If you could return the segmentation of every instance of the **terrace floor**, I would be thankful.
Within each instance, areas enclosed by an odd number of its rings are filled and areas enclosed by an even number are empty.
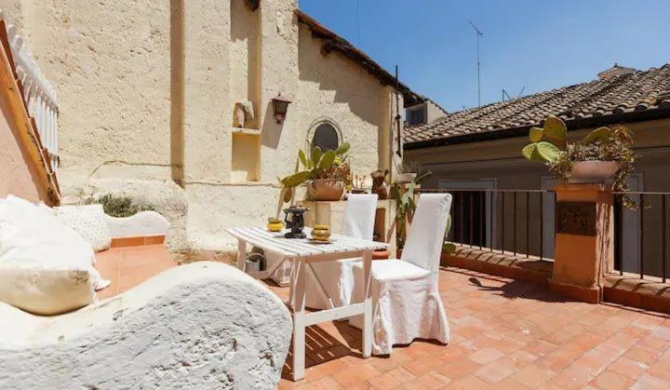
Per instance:
[[[440,274],[440,287],[450,320],[452,340],[448,346],[417,340],[410,347],[395,347],[390,357],[374,357],[364,360],[359,355],[361,332],[343,322],[327,323],[310,327],[307,333],[307,366],[305,379],[295,383],[289,380],[291,355],[287,359],[279,389],[367,389],[516,389],[540,388],[545,389],[670,389],[670,316],[609,305],[596,305],[567,301],[553,295],[543,286],[478,273],[456,268],[444,268]],[[286,297],[289,289],[270,286],[279,296]]]

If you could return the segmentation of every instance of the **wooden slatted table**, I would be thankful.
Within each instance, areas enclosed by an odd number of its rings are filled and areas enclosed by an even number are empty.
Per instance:
[[[341,319],[361,314],[364,316],[362,355],[365,359],[370,356],[372,347],[372,304],[370,287],[372,252],[377,249],[387,249],[388,245],[384,243],[359,239],[338,235],[331,236],[332,244],[314,244],[305,239],[287,239],[283,236],[286,231],[279,233],[272,233],[263,228],[228,228],[227,232],[238,239],[238,254],[237,261],[239,269],[244,269],[247,245],[251,245],[262,249],[266,252],[274,253],[293,263],[290,283],[289,304],[293,309],[294,320],[293,341],[293,379],[298,380],[304,378],[305,362],[305,327],[319,323]],[[333,307],[332,302],[325,292],[312,267],[312,263],[356,257],[361,257],[363,261],[363,289],[366,293],[364,301],[340,307]],[[305,286],[307,277],[311,277],[317,284],[320,294],[330,309],[309,313],[305,312]],[[261,277],[274,271],[269,270],[264,273],[253,273],[252,276]],[[309,228],[304,228],[309,237]],[[273,266],[277,267],[281,261]]]

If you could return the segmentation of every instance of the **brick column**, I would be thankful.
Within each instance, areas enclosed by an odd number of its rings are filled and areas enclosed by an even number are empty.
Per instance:
[[[555,254],[552,278],[548,281],[552,291],[572,298],[591,303],[598,303],[602,302],[603,274],[613,268],[613,231],[613,194],[602,185],[592,184],[568,184],[555,187],[556,195]]]

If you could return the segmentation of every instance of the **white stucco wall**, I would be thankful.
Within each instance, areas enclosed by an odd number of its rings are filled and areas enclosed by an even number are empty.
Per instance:
[[[170,82],[170,10],[168,2],[156,0],[140,0],[121,6],[116,2],[75,2],[64,0],[49,1],[26,0],[21,2],[22,17],[7,15],[10,20],[21,20],[28,37],[28,43],[39,64],[58,92],[60,108],[59,125],[59,145],[62,157],[60,181],[64,187],[73,182],[79,182],[99,166],[114,161],[126,163],[130,170],[141,170],[143,166],[163,166],[166,170],[170,162],[169,146]],[[12,1],[3,2],[0,6],[10,12]]]
[[[58,88],[61,115],[59,119],[62,167],[60,181],[69,202],[94,193],[113,192],[136,196],[155,203],[157,210],[168,217],[179,240],[170,240],[174,247],[192,246],[198,249],[231,249],[233,240],[222,231],[225,227],[263,224],[266,218],[276,212],[278,194],[277,177],[293,172],[298,149],[306,147],[309,128],[318,118],[330,118],[343,133],[343,139],[352,145],[350,160],[354,174],[364,175],[389,165],[388,143],[395,102],[392,89],[337,52],[321,55],[321,43],[296,19],[297,0],[264,0],[256,11],[250,11],[243,0],[190,2],[149,0],[94,3],[55,0],[39,7],[37,0],[0,0],[0,8],[11,9],[28,33],[29,44],[45,72]],[[233,109],[236,101],[252,101],[256,119],[246,125],[261,134],[247,138],[255,141],[236,151],[237,162],[233,165]],[[275,123],[271,101],[280,92],[293,100],[284,123]],[[260,158],[257,173],[245,175],[245,167],[255,160],[248,148],[256,148]],[[178,173],[180,187],[171,182],[176,172]],[[247,177],[258,179],[250,183],[239,183]]]

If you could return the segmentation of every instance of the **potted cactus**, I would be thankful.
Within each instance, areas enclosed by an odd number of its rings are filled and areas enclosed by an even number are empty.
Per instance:
[[[567,128],[561,119],[550,115],[545,121],[543,128],[533,127],[530,131],[529,137],[532,143],[523,148],[522,153],[525,158],[531,161],[540,161],[548,165],[550,172],[563,181],[571,183],[602,183],[613,182],[613,190],[618,191],[627,191],[626,178],[632,169],[632,165],[635,159],[631,148],[633,143],[630,131],[621,126],[611,127],[602,127],[593,131],[582,140],[575,143],[567,143]]]
[[[307,182],[308,197],[312,200],[321,201],[335,201],[341,199],[348,182],[351,178],[350,166],[346,160],[350,146],[348,143],[344,143],[336,150],[330,150],[323,152],[319,146],[312,149],[309,158],[303,150],[299,150],[298,160],[295,173],[280,179],[283,190],[281,195],[284,202],[292,201],[294,194],[294,188]]]

